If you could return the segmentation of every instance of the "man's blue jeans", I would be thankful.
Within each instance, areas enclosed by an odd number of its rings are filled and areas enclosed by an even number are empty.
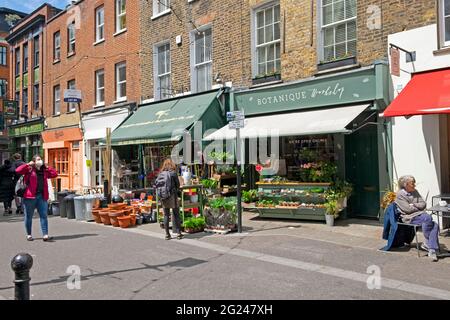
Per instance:
[[[421,225],[424,236],[427,241],[428,249],[439,250],[438,238],[439,232],[439,227],[437,223],[433,221],[431,216],[427,213],[423,213],[418,216],[414,217],[410,223],[417,225]]]
[[[37,209],[40,217],[40,223],[43,236],[48,235],[48,220],[47,216],[48,208],[48,202],[43,199],[42,195],[38,194],[35,199],[23,199],[25,210],[25,224],[27,235],[32,235],[32,222],[33,216],[35,209]]]

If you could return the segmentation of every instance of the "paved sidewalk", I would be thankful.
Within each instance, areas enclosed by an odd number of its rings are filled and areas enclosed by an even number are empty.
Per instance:
[[[324,222],[304,221],[298,220],[286,220],[259,218],[257,213],[245,211],[243,215],[243,233],[240,234],[236,232],[225,235],[220,235],[204,237],[208,233],[199,233],[189,236],[198,239],[204,238],[207,241],[213,238],[252,237],[268,237],[279,236],[315,240],[350,247],[376,251],[386,245],[386,240],[382,239],[383,226],[378,221],[362,219],[340,219],[335,221],[335,226],[331,227],[327,226]],[[414,241],[411,248],[403,249],[398,249],[388,252],[400,255],[418,256]],[[163,233],[163,231],[157,223],[145,224],[138,227],[140,229]],[[440,236],[439,240],[441,245],[441,249],[450,250],[450,237]],[[423,235],[420,231],[418,235],[419,243],[424,240]],[[440,260],[450,264],[450,258]],[[425,256],[426,252],[421,252],[421,256]]]

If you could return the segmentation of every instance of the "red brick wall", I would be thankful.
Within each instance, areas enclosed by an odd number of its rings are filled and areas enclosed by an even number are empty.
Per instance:
[[[59,84],[61,89],[61,98],[69,80],[75,79],[77,89],[82,91],[83,101],[81,105],[82,111],[93,110],[95,103],[95,70],[104,69],[105,75],[105,106],[113,106],[115,99],[115,64],[123,61],[127,62],[127,102],[139,102],[140,93],[139,50],[139,17],[137,1],[127,1],[126,15],[127,25],[127,31],[115,36],[115,1],[109,0],[90,1],[82,2],[50,21],[47,26],[46,39],[46,65],[44,77],[44,115],[50,118],[53,114],[53,87]],[[95,39],[95,9],[104,4],[104,42],[94,45]],[[75,55],[68,57],[68,43],[67,25],[75,16],[76,22],[76,44]],[[60,30],[61,40],[61,61],[55,64],[53,60],[53,34]],[[61,114],[67,113],[67,103],[61,102]]]

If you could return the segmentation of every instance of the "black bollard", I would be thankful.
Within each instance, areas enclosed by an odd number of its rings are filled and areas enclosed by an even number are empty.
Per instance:
[[[11,263],[11,267],[15,273],[15,278],[14,282],[15,286],[15,300],[30,300],[30,289],[29,287],[31,278],[30,280],[29,272],[33,264],[33,260],[30,254],[24,253],[19,253],[12,259]]]

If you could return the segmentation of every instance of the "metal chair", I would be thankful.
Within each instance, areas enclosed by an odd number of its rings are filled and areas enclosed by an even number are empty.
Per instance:
[[[417,252],[419,259],[420,257],[420,249],[419,245],[417,232],[421,227],[421,225],[417,225],[409,223],[399,222],[397,222],[398,225],[402,225],[414,228],[416,243]]]

